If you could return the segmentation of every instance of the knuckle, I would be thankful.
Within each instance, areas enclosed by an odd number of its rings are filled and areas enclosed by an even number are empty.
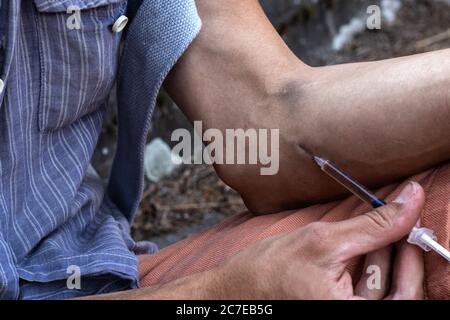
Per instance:
[[[407,299],[416,300],[422,300],[424,299],[424,295],[423,282],[419,285],[415,286],[416,285],[411,286],[407,293],[406,292],[405,296]]]
[[[397,206],[395,205],[390,205],[380,208],[375,209],[366,214],[366,215],[370,222],[373,227],[377,229],[384,229],[382,230],[394,228],[396,223],[396,217],[398,210]]]
[[[425,298],[424,295],[423,291],[419,292],[417,292],[412,296],[412,300],[423,300]]]
[[[320,222],[312,223],[305,228],[306,235],[305,236],[305,244],[313,248],[317,252],[328,252],[333,249],[333,243],[330,229],[330,225],[327,223]]]
[[[423,289],[421,288],[420,288],[413,290],[409,290],[409,292],[404,292],[406,291],[395,293],[392,298],[394,300],[422,300],[425,298]]]
[[[414,297],[415,300],[421,300],[425,299],[425,295],[423,289],[418,290],[415,294]]]

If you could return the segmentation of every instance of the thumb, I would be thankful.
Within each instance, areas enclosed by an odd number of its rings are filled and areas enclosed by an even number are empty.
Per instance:
[[[401,239],[409,233],[418,221],[425,202],[425,195],[422,187],[417,182],[410,182],[393,202],[385,206],[373,210],[365,214],[352,219],[340,222],[334,225],[337,243],[341,245],[342,250],[338,256],[342,261],[346,261],[354,257],[362,255],[384,247]]]

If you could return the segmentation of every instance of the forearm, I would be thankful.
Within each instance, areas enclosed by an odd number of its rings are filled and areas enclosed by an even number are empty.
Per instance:
[[[219,284],[221,280],[218,271],[212,270],[180,279],[163,285],[144,288],[108,294],[85,297],[81,299],[88,300],[195,300],[218,299],[224,294]]]

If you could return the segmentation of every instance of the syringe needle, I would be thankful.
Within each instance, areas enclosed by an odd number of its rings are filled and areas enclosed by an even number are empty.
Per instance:
[[[329,175],[339,183],[361,199],[370,204],[375,208],[384,206],[386,203],[375,195],[332,162],[312,154],[310,152],[303,148],[305,151],[323,171]],[[416,245],[427,251],[434,251],[450,262],[450,252],[436,241],[437,239],[432,230],[425,228],[419,228],[415,227],[411,232],[408,239],[409,243]]]

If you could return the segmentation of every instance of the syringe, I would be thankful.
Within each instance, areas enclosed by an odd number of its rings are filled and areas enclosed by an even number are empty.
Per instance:
[[[425,228],[414,227],[409,236],[407,241],[412,244],[416,245],[420,247],[424,250],[428,252],[432,250],[434,251],[450,262],[450,252],[437,242],[437,238],[435,235],[433,230]]]
[[[312,158],[321,169],[335,180],[362,200],[370,204],[375,208],[386,205],[386,203],[375,195],[345,172],[344,172],[336,165],[330,161],[318,157],[311,154]],[[409,236],[408,242],[412,244],[420,247],[427,252],[433,250],[448,261],[450,261],[450,252],[436,241],[437,237],[435,236],[434,231],[426,228],[422,228],[414,227]]]

